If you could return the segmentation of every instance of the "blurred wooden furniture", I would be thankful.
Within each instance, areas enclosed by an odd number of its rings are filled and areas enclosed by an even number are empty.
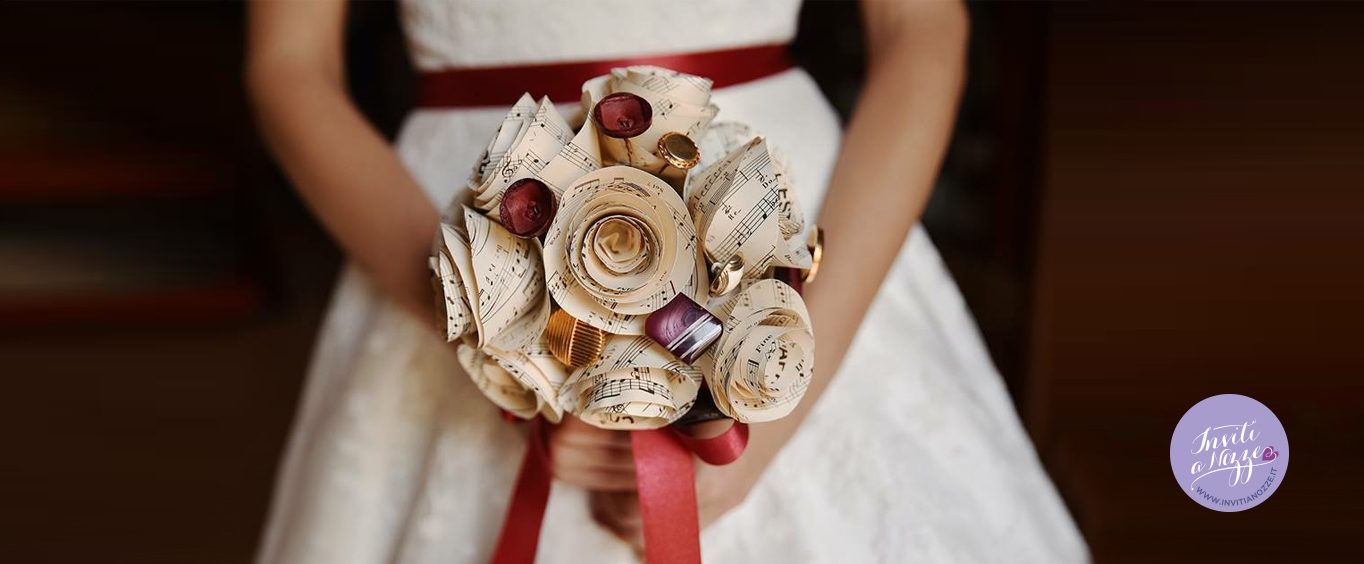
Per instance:
[[[259,220],[246,203],[252,192],[245,183],[242,125],[247,118],[235,72],[220,65],[235,58],[236,33],[194,17],[213,13],[170,7],[158,10],[148,5],[69,5],[69,12],[32,4],[11,5],[0,26],[0,46],[4,47],[7,71],[0,81],[0,228],[0,331],[22,331],[78,325],[124,326],[222,322],[242,319],[261,310],[268,281],[259,240]],[[233,12],[222,6],[212,9],[219,17]]]
[[[1357,71],[1364,49],[1358,35],[1364,12],[1358,4],[1058,3],[1046,6],[1048,31],[1043,174],[1035,270],[1030,373],[1026,410],[1036,442],[1101,562],[1221,562],[1290,560],[1353,561],[1364,517],[1356,505],[1364,496],[1358,473],[1364,466],[1364,383],[1358,325],[1364,314],[1364,234],[1360,229],[1364,197],[1364,76]],[[1234,515],[1200,508],[1177,489],[1167,460],[1170,435],[1185,409],[1216,393],[1241,393],[1261,400],[1282,419],[1295,455],[1279,491],[1261,506]]]

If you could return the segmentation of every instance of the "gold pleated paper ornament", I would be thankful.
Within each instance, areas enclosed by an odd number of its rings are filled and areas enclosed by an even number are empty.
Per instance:
[[[599,358],[605,346],[606,334],[601,330],[578,320],[560,308],[551,315],[545,333],[547,343],[553,356],[565,365],[574,368],[590,364]]]

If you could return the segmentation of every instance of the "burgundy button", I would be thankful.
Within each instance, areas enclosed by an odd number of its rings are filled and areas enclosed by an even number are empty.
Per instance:
[[[671,302],[653,313],[646,319],[645,334],[666,348],[680,360],[689,364],[693,362],[720,337],[723,329],[722,323],[706,309],[684,295],[678,294]]]
[[[623,92],[618,92],[607,96],[598,102],[593,111],[593,118],[602,133],[613,138],[623,139],[638,136],[650,128],[652,117],[652,108],[646,100],[634,94]]]
[[[557,202],[553,191],[542,182],[531,177],[514,181],[503,194],[499,209],[501,224],[514,235],[524,238],[538,237],[547,231],[557,210]]]

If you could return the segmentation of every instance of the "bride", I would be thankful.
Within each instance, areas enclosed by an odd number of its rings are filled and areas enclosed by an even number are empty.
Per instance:
[[[365,121],[346,94],[342,48],[346,9],[343,0],[255,1],[252,6],[246,78],[264,135],[292,182],[349,257],[317,342],[303,402],[282,467],[260,563],[477,563],[489,560],[525,444],[523,429],[507,424],[460,370],[452,347],[435,335],[426,261],[441,207],[452,198],[517,93],[569,88],[601,71],[569,76],[592,63],[674,62],[719,80],[713,97],[723,120],[746,121],[788,154],[799,198],[828,235],[819,279],[805,290],[820,351],[811,390],[790,418],[753,426],[748,452],[728,467],[697,466],[704,558],[712,562],[1068,562],[1088,560],[1086,547],[1035,455],[960,296],[918,221],[949,139],[961,84],[968,23],[962,5],[947,1],[863,0],[870,59],[868,78],[846,133],[808,75],[797,67],[746,64],[745,54],[775,53],[794,36],[799,0],[733,0],[536,2],[529,0],[403,0],[402,17],[414,61],[424,74],[423,99],[392,146]],[[568,419],[552,431],[550,450],[556,480],[541,536],[540,562],[632,562],[640,528],[628,438]],[[490,82],[516,94],[488,95]]]

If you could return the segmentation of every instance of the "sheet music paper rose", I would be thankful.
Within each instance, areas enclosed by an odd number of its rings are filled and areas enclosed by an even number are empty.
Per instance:
[[[544,285],[544,270],[538,241],[516,238],[499,225],[466,206],[462,208],[462,225],[442,224],[435,245],[437,253],[429,260],[436,277],[447,340],[462,339],[476,347],[493,346],[505,350],[521,349],[536,340],[549,320],[550,304]]]
[[[772,277],[777,268],[788,281],[814,268],[808,234],[812,232],[796,199],[783,157],[745,123],[715,121],[720,109],[710,101],[712,81],[655,66],[620,68],[584,83],[581,107],[564,113],[550,101],[523,95],[507,112],[441,227],[430,262],[444,337],[459,344],[458,357],[468,376],[493,403],[516,417],[559,421],[566,412],[590,424],[609,429],[651,429],[666,426],[686,414],[701,393],[710,393],[723,414],[742,422],[770,421],[787,415],[802,398],[812,376],[815,346],[809,316],[798,290]],[[507,201],[515,215],[550,213],[548,231],[516,225],[518,236],[501,225],[500,204],[510,188],[527,179],[538,181],[540,198],[552,191],[557,201],[527,209],[517,187]],[[644,323],[668,304],[710,325]],[[679,141],[694,149],[693,160],[670,169],[665,140]],[[545,329],[552,311],[577,328],[547,339]],[[594,347],[575,346],[575,337],[595,336]],[[675,336],[654,335],[655,327],[668,327]]]
[[[704,290],[696,233],[684,204],[671,186],[653,175],[627,166],[612,166],[584,175],[566,192],[545,241],[545,267],[548,274],[549,291],[557,303],[575,317],[611,334],[642,335],[645,316],[660,308],[679,293],[694,297]]]
[[[813,374],[814,340],[808,312],[799,295],[789,286],[777,280],[763,279],[749,284],[722,308],[724,331],[719,341],[707,357],[699,361],[716,405],[725,414],[741,422],[760,422],[778,419],[789,414],[808,388]]]
[[[561,391],[563,408],[590,424],[613,429],[645,429],[661,427],[677,419],[689,409],[695,400],[702,378],[698,370],[675,359],[659,345],[646,337],[618,335],[611,338],[599,360],[574,372]]]

